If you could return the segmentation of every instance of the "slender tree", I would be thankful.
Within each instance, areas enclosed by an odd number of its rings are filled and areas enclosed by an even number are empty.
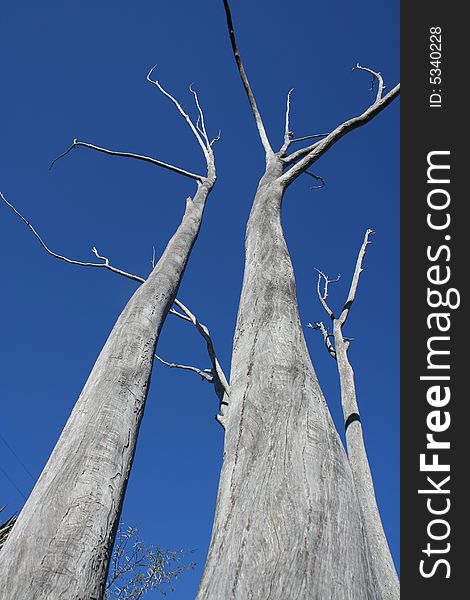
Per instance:
[[[317,294],[320,302],[332,323],[332,334],[322,321],[307,326],[321,332],[325,346],[330,356],[336,360],[340,384],[347,453],[353,475],[363,519],[363,526],[370,549],[374,570],[377,574],[377,579],[381,598],[399,598],[399,582],[384,531],[377,504],[372,476],[363,437],[361,419],[357,399],[354,371],[350,362],[348,353],[351,339],[344,336],[343,329],[353,303],[355,300],[367,246],[371,243],[369,238],[374,232],[369,228],[365,234],[358,256],[347,299],[337,318],[327,302],[329,291],[329,284],[339,279],[331,280],[323,271],[318,271]]]
[[[3,598],[19,600],[62,598],[82,600],[101,599],[104,594],[109,562],[145,405],[156,344],[164,321],[172,306],[189,257],[199,231],[207,198],[216,180],[214,156],[197,94],[192,90],[199,113],[198,122],[194,124],[179,102],[152,77],[153,68],[146,78],[172,102],[191,129],[205,157],[208,172],[203,176],[149,157],[125,152],[117,152],[76,140],[65,154],[77,147],[85,147],[111,155],[146,161],[196,181],[197,187],[194,197],[188,197],[181,223],[148,278],[131,298],[117,320],[100,354],[54,449],[2,550],[0,565],[0,589]],[[76,265],[108,269],[138,281],[144,280],[114,267],[93,247],[93,252],[101,262],[91,263],[72,260],[49,249],[32,225],[2,195],[2,199],[28,226],[48,253],[57,258]]]
[[[363,521],[351,468],[321,392],[307,349],[298,312],[294,274],[281,223],[281,206],[286,190],[343,136],[370,121],[399,95],[399,85],[383,96],[384,86],[381,74],[359,65],[355,69],[369,72],[377,82],[377,94],[373,103],[360,115],[344,122],[309,146],[287,154],[293,142],[289,127],[290,93],[287,99],[284,144],[278,152],[273,150],[239,53],[229,3],[223,0],[232,49],[266,157],[266,167],[256,193],[246,230],[245,271],[233,346],[228,410],[226,416],[225,450],[210,548],[197,599],[201,600],[253,598],[356,599],[397,598],[391,581],[381,581],[372,558],[372,550],[364,533]]]

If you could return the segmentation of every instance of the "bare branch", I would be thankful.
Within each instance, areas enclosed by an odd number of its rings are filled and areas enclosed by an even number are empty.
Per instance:
[[[290,98],[294,88],[291,88],[287,95],[286,105],[285,120],[284,143],[279,153],[281,157],[285,155],[290,145],[293,133],[290,129]]]
[[[288,186],[303,172],[307,169],[332,147],[339,140],[346,134],[367,123],[378,114],[396,98],[400,92],[400,85],[398,84],[384,97],[377,98],[361,115],[350,119],[344,122],[337,127],[322,140],[285,158],[285,163],[289,164],[297,160],[299,161],[282,175],[279,180],[284,186]],[[380,93],[382,93],[384,82],[380,83],[382,77],[376,73],[378,79],[380,76],[379,83]]]
[[[152,260],[151,258],[152,271],[155,268],[156,262],[155,246],[153,246],[152,249]]]
[[[363,271],[362,265],[368,243],[370,245],[369,237],[375,233],[372,229],[367,229],[365,233],[364,239],[359,252],[354,273],[352,280],[347,300],[342,310],[339,320],[341,326],[343,326],[348,316],[351,306],[354,302],[361,272]]]
[[[305,148],[302,148],[296,151],[291,153],[289,156],[282,158],[283,162],[285,166],[296,162],[311,152],[319,143],[319,141]],[[301,142],[310,139],[315,139],[328,136],[329,132],[324,134],[315,134],[298,138],[292,139],[291,143]]]
[[[30,222],[8,201],[4,195],[0,192],[0,197],[10,208],[28,227],[40,243],[46,252],[53,257],[71,264],[87,267],[98,267],[105,268],[115,273],[123,276],[129,279],[142,283],[146,280],[138,276],[128,273],[109,264],[109,259],[100,255],[95,247],[92,248],[92,252],[96,255],[95,256],[104,261],[101,263],[95,263],[78,261],[70,259],[51,250],[46,244]]]
[[[213,384],[214,378],[212,374],[211,375],[211,370],[202,370],[197,367],[167,362],[156,354],[154,356],[163,364],[171,368],[175,368],[184,370],[188,370],[194,372],[203,378]]]
[[[74,147],[84,147],[113,156],[135,159],[150,163],[177,173],[186,177],[197,180],[199,182],[203,182],[205,178],[202,176],[188,171],[167,163],[158,160],[151,157],[126,152],[114,151],[75,139],[70,147],[62,154],[51,163],[50,169],[52,169],[53,165],[60,159],[68,154]]]
[[[311,139],[314,139],[327,136],[330,133],[318,133],[320,134],[316,134],[305,136],[298,138],[294,138],[289,141],[292,143],[294,143],[303,141]]]
[[[375,101],[376,103],[380,101],[382,97],[383,91],[385,88],[383,79],[380,72],[376,72],[369,68],[361,66],[358,62],[355,67],[352,68],[352,71],[357,70],[362,70],[368,72],[372,75],[371,91],[373,91],[374,85],[374,81],[377,80],[378,84],[378,88],[376,97]]]
[[[229,395],[229,386],[228,382],[216,356],[215,350],[213,344],[208,328],[200,322],[197,318],[182,302],[175,298],[175,305],[183,311],[184,315],[173,309],[169,311],[182,319],[192,322],[193,324],[204,339],[206,341],[207,349],[213,368],[213,372],[219,381],[222,388],[225,394]]]
[[[273,151],[266,133],[264,125],[258,107],[242,62],[235,36],[231,12],[228,0],[223,0],[226,16],[227,23],[232,49],[239,73],[246,93],[248,98],[252,113],[254,117],[262,144],[265,150],[267,156],[273,155]]]
[[[188,87],[193,94],[198,111],[199,114],[198,121],[200,120],[201,124],[201,132],[204,137],[206,144],[206,148],[211,146],[207,133],[206,129],[205,124],[204,114],[201,108],[196,90],[193,89],[193,83]]]
[[[282,158],[284,165],[287,166],[298,161],[302,158],[306,156],[319,144],[321,140],[305,148],[302,148],[292,153],[286,157]],[[292,140],[292,144],[293,142],[296,140]],[[301,140],[301,138],[298,139]],[[331,134],[326,134],[329,135]]]
[[[51,171],[56,162],[57,162],[62,158],[69,154],[70,151],[77,147],[76,143],[77,141],[75,138],[74,140],[67,150],[66,150],[52,161],[49,167],[49,171]]]
[[[174,309],[170,309],[169,313],[174,315],[177,316],[183,320],[188,321],[192,323],[192,320],[188,317],[180,313]]]
[[[320,331],[323,337],[324,343],[330,356],[336,360],[336,352],[334,347],[330,340],[332,334],[328,332],[323,323],[324,322],[318,322],[313,325],[308,323],[307,327],[316,330]]]
[[[309,190],[319,189],[323,188],[326,184],[325,180],[323,177],[316,175],[315,174],[311,172],[306,170],[305,173],[316,180],[317,180],[321,183],[319,185],[313,186]]]
[[[333,321],[334,317],[333,311],[329,307],[326,301],[328,297],[328,289],[329,283],[333,283],[339,281],[341,276],[339,273],[336,279],[331,280],[328,276],[318,269],[314,268],[318,272],[317,289],[317,294],[320,301],[325,310]],[[324,290],[322,294],[321,290],[321,284],[322,278],[324,281]]]
[[[331,319],[335,318],[334,317],[333,313],[326,302],[327,292],[327,284],[328,280],[321,271],[318,271],[319,275],[318,274],[317,287],[317,294],[320,301],[323,307]],[[323,295],[321,292],[321,281],[323,276],[325,279],[325,291]]]
[[[210,145],[212,147],[214,143],[215,143],[220,140],[221,136],[221,131],[219,128],[218,134],[211,140]]]
[[[198,115],[195,126],[198,132],[202,135],[203,135],[203,132],[200,126],[200,116]]]
[[[212,364],[212,369],[203,372],[211,376],[210,380],[214,385],[214,389],[219,401],[219,414],[215,417],[225,430],[226,410],[230,393],[230,388],[228,382],[216,356],[212,340],[207,327],[199,322],[196,316],[179,300],[175,299],[174,303],[184,312],[182,313],[174,309],[170,309],[170,313],[186,321],[191,322],[202,336],[206,342],[208,354]],[[194,371],[199,372],[196,368],[170,364],[170,366],[189,369]],[[203,377],[202,373],[198,373]]]
[[[202,138],[189,116],[184,110],[179,102],[168,92],[162,87],[158,80],[153,80],[151,76],[157,65],[154,65],[150,70],[147,76],[147,80],[158,88],[160,92],[174,104],[189,126],[197,140],[205,156],[208,166],[213,163],[213,157],[210,145],[208,147]],[[199,105],[197,109],[200,109]]]

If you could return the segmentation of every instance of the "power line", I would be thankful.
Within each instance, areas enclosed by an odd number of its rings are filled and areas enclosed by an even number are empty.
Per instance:
[[[6,478],[13,486],[24,499],[27,500],[27,498],[25,494],[22,491],[9,476],[4,469],[3,469],[0,464],[0,470]]]
[[[25,471],[30,477],[33,481],[34,482],[36,482],[36,477],[34,477],[28,468],[18,455],[7,441],[0,432],[0,438],[14,456],[17,460],[22,466]]]

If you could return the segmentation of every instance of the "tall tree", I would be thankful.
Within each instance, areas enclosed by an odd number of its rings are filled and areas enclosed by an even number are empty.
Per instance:
[[[266,167],[255,196],[246,231],[244,278],[233,345],[229,402],[226,418],[225,450],[210,548],[197,599],[204,600],[241,598],[298,599],[398,598],[392,582],[381,580],[372,558],[372,550],[364,533],[363,520],[350,465],[322,394],[307,349],[298,312],[294,274],[281,223],[281,206],[287,188],[346,134],[370,121],[399,95],[399,85],[383,96],[384,84],[380,74],[359,65],[355,68],[371,73],[377,82],[376,100],[360,115],[346,121],[311,145],[288,154],[291,144],[299,140],[292,139],[289,123],[290,94],[287,99],[284,144],[278,152],[273,150],[239,53],[229,3],[223,0],[229,35],[238,70],[249,101],[266,158]]]
[[[331,333],[321,320],[313,326],[309,324],[308,326],[321,332],[325,346],[330,356],[336,361],[340,384],[347,454],[352,471],[363,520],[363,526],[370,549],[373,567],[379,583],[382,597],[399,598],[399,582],[385,534],[377,504],[372,476],[363,436],[361,419],[358,405],[354,371],[349,358],[349,350],[351,339],[344,336],[343,329],[356,297],[360,276],[363,270],[363,261],[373,230],[367,229],[358,256],[347,299],[337,317],[328,303],[329,284],[337,281],[339,278],[332,280],[324,273],[318,270],[317,295],[332,324]]]
[[[197,95],[193,92],[199,115],[197,123],[193,123],[178,101],[153,79],[151,70],[147,77],[175,106],[190,128],[203,152],[207,167],[207,174],[202,176],[150,157],[124,152],[118,152],[75,140],[69,150],[82,146],[104,153],[149,162],[196,181],[197,187],[194,197],[188,197],[181,223],[149,276],[128,302],[116,322],[95,364],[53,451],[2,550],[0,565],[0,587],[3,597],[20,600],[61,598],[94,599],[103,597],[111,552],[133,460],[138,433],[144,410],[157,341],[164,321],[173,304],[189,257],[199,231],[207,198],[216,180],[214,156]],[[2,195],[2,199],[30,228],[48,253],[59,259],[82,266],[106,268],[142,282],[142,280],[110,265],[109,260],[93,250],[100,263],[90,263],[71,260],[50,250],[28,221]]]

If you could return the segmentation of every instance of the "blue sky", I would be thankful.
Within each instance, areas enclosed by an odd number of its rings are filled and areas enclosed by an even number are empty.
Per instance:
[[[158,62],[158,79],[196,115],[188,85],[195,81],[210,133],[223,132],[215,149],[219,179],[208,203],[203,226],[178,296],[210,327],[221,364],[229,371],[232,338],[243,271],[244,228],[263,165],[263,154],[230,50],[221,1],[167,2],[6,2],[2,12],[2,108],[0,122],[0,189],[32,222],[53,250],[78,260],[93,260],[90,248],[94,245],[118,267],[143,276],[149,272],[153,245],[158,256],[181,219],[185,197],[195,191],[191,181],[144,163],[99,155],[85,149],[75,150],[48,171],[50,162],[76,138],[113,149],[147,154],[190,170],[203,171],[205,162],[188,128],[171,106],[145,78],[149,67]],[[399,105],[396,101],[371,123],[342,139],[313,169],[327,181],[325,189],[310,191],[313,181],[306,175],[289,188],[283,208],[285,230],[296,273],[301,319],[305,323],[325,318],[315,295],[315,266],[342,280],[331,288],[331,304],[339,306],[345,297],[365,228],[377,230],[366,257],[358,295],[347,325],[347,334],[355,338],[350,353],[357,379],[360,409],[382,517],[396,562],[399,557]],[[0,319],[2,336],[0,432],[34,476],[39,476],[114,321],[135,288],[134,283],[102,270],[68,266],[46,255],[29,231],[5,206],[0,206],[0,253],[3,271]],[[399,2],[377,3],[370,0],[322,2],[238,1],[232,5],[240,49],[273,145],[281,145],[286,92],[293,86],[291,126],[296,136],[327,131],[340,122],[361,112],[372,100],[369,76],[350,69],[358,62],[382,72],[389,89],[399,81]],[[183,576],[171,598],[183,600],[194,598],[208,546],[222,455],[222,430],[213,418],[218,407],[211,387],[193,375],[156,364],[123,514],[125,523],[138,526],[145,541],[165,547],[195,549],[196,571]],[[209,367],[201,337],[184,321],[168,318],[157,351],[166,360]],[[5,471],[26,497],[34,482],[0,439],[0,504],[12,511],[20,509],[24,498],[4,475]],[[305,330],[310,352],[330,408],[341,432],[342,422],[336,366],[327,354],[317,333]]]

